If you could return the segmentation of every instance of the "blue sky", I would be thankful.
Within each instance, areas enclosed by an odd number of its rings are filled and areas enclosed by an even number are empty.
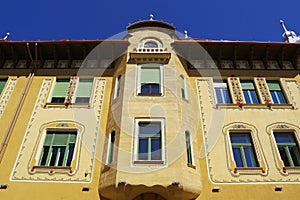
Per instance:
[[[219,0],[209,0],[205,1],[197,0],[164,0],[137,0],[119,1],[87,0],[83,1],[55,0],[50,1],[44,0],[28,0],[24,1],[10,0],[5,0],[1,2],[0,23],[0,37],[2,38],[6,32],[12,33],[8,40],[60,40],[64,39],[79,40],[83,40],[106,39],[116,34],[126,30],[126,26],[139,20],[149,19],[149,14],[153,12],[155,20],[161,20],[173,24],[180,33],[187,29],[190,37],[197,38],[220,40],[263,41],[281,41],[281,36],[283,31],[279,23],[280,18],[284,20],[287,28],[293,30],[300,35],[300,24],[299,15],[300,0],[287,1],[269,0],[233,0],[229,1]]]

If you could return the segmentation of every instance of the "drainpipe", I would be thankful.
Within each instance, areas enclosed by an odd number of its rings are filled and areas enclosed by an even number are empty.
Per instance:
[[[1,164],[3,157],[12,134],[14,128],[17,120],[22,108],[27,95],[31,84],[34,76],[34,72],[36,71],[36,62],[35,63],[31,73],[28,76],[28,78],[24,89],[20,98],[18,106],[13,115],[13,117],[9,125],[9,128],[5,135],[4,140],[1,145],[0,150],[0,164]],[[31,53],[29,48],[29,44],[27,42],[27,48],[31,61],[33,61]],[[35,45],[37,50],[37,42]],[[36,60],[37,60],[37,54],[36,56]]]

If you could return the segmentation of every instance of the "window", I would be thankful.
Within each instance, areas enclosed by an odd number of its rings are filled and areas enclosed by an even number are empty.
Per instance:
[[[295,134],[291,132],[273,132],[274,135],[278,150],[280,154],[280,156],[286,167],[299,167],[300,165],[300,157],[299,146],[295,137]]]
[[[158,48],[158,44],[156,42],[150,41],[148,43],[147,41],[144,45],[144,48]]]
[[[138,95],[151,96],[161,96],[162,91],[161,90],[161,69],[160,67],[150,66],[142,66],[138,69],[140,69],[139,86],[139,90]]]
[[[213,85],[214,87],[217,100],[217,103],[220,104],[228,104],[232,103],[232,102],[228,88],[228,86],[226,82],[220,81],[214,81]]]
[[[70,78],[72,79],[56,79],[50,102],[52,103],[61,104],[68,103],[68,104],[72,103],[81,104],[87,104],[90,102],[91,92],[92,94],[93,79],[86,79],[75,77]]]
[[[90,96],[91,96],[93,80],[91,79],[79,79],[79,82],[77,87],[76,98],[75,103],[84,103],[86,104],[90,102]]]
[[[57,79],[55,85],[52,95],[51,103],[64,103],[67,93],[69,85],[70,80],[68,79]]]
[[[107,159],[106,164],[110,164],[113,160],[114,145],[115,139],[115,131],[112,131],[110,135],[109,136],[109,140],[107,154]]]
[[[252,139],[250,133],[230,133],[230,138],[232,149],[233,154],[237,169],[238,168],[251,168],[258,167],[258,163],[253,145]]]
[[[116,78],[115,83],[114,94],[114,98],[117,98],[119,96],[120,90],[121,75],[120,75]]]
[[[182,98],[187,99],[186,87],[186,83],[183,75],[180,75],[180,80],[181,88],[181,92]]]
[[[0,96],[4,88],[7,81],[8,80],[4,79],[6,80],[0,79]]]
[[[241,85],[243,93],[246,103],[247,104],[257,104],[259,103],[257,95],[253,81],[241,81]]]
[[[137,160],[146,161],[158,161],[162,160],[162,125],[160,121],[139,121],[138,124],[138,134],[137,139],[138,137],[137,146]]]
[[[187,130],[185,133],[185,134],[187,153],[187,160],[189,165],[193,165],[193,159],[192,152],[191,139],[190,134]]]
[[[78,131],[67,131],[63,132],[57,131],[47,131],[46,136],[43,147],[40,157],[39,164],[39,166],[45,166],[66,167],[70,167],[73,159],[74,150],[76,142],[77,132]]]
[[[267,81],[267,83],[270,93],[272,97],[274,105],[275,104],[286,104],[286,100],[282,91],[279,81]]]

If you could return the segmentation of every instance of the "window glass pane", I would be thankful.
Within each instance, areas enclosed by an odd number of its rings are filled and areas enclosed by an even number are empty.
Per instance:
[[[65,147],[59,147],[59,153],[60,151],[59,158],[57,166],[63,166],[63,163],[65,155]]]
[[[190,136],[189,132],[185,132],[186,140],[187,155],[188,162],[189,164],[193,164],[192,158],[191,145]]]
[[[139,146],[138,159],[141,160],[148,160],[148,138],[140,138],[139,141]]]
[[[240,148],[233,148],[233,151],[234,159],[236,163],[236,167],[244,167],[241,153]]]
[[[66,95],[68,88],[70,80],[64,79],[57,79],[55,85],[54,90],[52,94],[52,97],[58,97],[65,98],[66,96]]]
[[[73,158],[74,150],[74,146],[75,148],[74,144],[71,144],[69,147],[68,151],[68,155],[67,159],[66,166],[70,166]]]
[[[53,166],[55,166],[55,164],[57,156],[58,151],[58,147],[54,146],[54,148],[53,146],[51,150],[53,151],[51,151],[50,164],[48,165]]]
[[[8,80],[0,80],[0,94],[1,94],[4,88],[7,81]]]
[[[290,150],[291,157],[293,161],[294,166],[298,166],[296,167],[300,166],[300,159],[299,148],[296,146],[292,147],[289,147],[289,152]]]
[[[286,152],[284,148],[285,147],[278,147],[279,152],[282,160],[283,161],[285,166],[290,166]]]
[[[232,133],[234,134],[230,134],[231,143],[250,143],[250,139],[247,133],[246,134]]]
[[[259,103],[257,95],[255,90],[251,90],[253,91],[250,91],[250,94],[252,101],[253,104],[258,104]]]
[[[49,151],[49,146],[44,146],[42,152],[40,164],[41,166],[45,166],[46,164],[47,158]]]
[[[157,43],[153,42],[147,42],[144,44],[144,48],[158,48],[158,47]]]
[[[252,147],[245,147],[244,150],[245,157],[246,159],[247,167],[257,167],[257,163],[255,155]]]
[[[139,122],[139,129],[140,127],[139,133],[142,134],[160,134],[161,130],[161,126],[160,122]]]
[[[151,141],[151,160],[161,160],[161,142],[160,138],[152,138]]]
[[[276,91],[275,93],[278,99],[278,103],[283,104],[287,103],[286,102],[286,101],[282,92],[280,91]]]
[[[277,143],[290,143],[294,142],[293,139],[289,133],[282,133],[276,132],[278,133],[274,133],[275,139]]]

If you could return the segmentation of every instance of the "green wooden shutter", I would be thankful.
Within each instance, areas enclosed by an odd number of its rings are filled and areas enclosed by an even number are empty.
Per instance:
[[[142,67],[141,70],[140,82],[143,83],[158,83],[159,85],[160,81],[160,68],[158,67],[154,68],[148,67]]]
[[[267,81],[267,82],[269,89],[269,90],[276,91],[281,91],[281,89],[280,85],[278,81]]]
[[[254,86],[253,82],[249,81],[241,81],[241,86],[243,90],[255,90],[255,86]]]
[[[1,94],[5,86],[7,80],[0,80],[0,94]]]
[[[69,85],[70,80],[64,79],[57,79],[56,82],[55,87],[53,92],[52,97],[66,97],[66,95]]]
[[[77,91],[76,97],[90,97],[92,91],[92,87],[93,81],[92,79],[80,79],[79,82],[78,86]]]

